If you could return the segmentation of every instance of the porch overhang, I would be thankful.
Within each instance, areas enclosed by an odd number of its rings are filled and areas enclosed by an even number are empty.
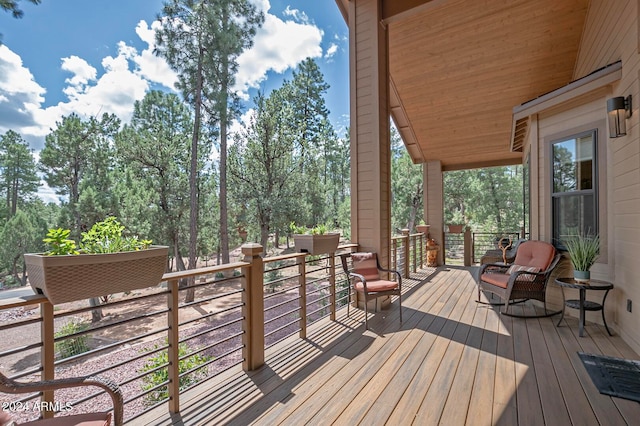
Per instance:
[[[380,23],[388,29],[390,105],[391,114],[414,162],[440,161],[444,170],[448,170],[521,163],[523,154],[511,150],[513,107],[569,83],[576,78],[573,73],[588,6],[588,0],[540,0],[536,2],[489,0],[478,2],[459,0],[379,0],[382,19]],[[343,14],[347,18],[349,0],[335,0]]]

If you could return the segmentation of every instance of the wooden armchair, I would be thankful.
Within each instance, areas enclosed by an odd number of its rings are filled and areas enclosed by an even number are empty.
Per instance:
[[[400,322],[402,322],[401,291],[401,275],[398,271],[381,268],[376,253],[348,253],[340,255],[345,274],[349,279],[350,283],[353,287],[354,295],[356,292],[362,295],[364,299],[365,317],[365,328],[368,329],[368,312],[367,305],[370,300],[374,300],[379,297],[390,295],[394,295],[398,296]],[[388,272],[396,275],[397,281],[392,281],[381,279],[380,272]],[[347,315],[349,316],[349,312],[351,301],[351,288],[348,293]],[[351,270],[348,265],[348,258],[351,257],[352,263]]]
[[[545,314],[526,317],[544,317],[557,314],[562,311],[548,312],[546,305],[546,286],[552,271],[556,266],[561,257],[551,244],[541,241],[524,241],[519,246],[514,261],[510,266],[502,263],[482,265],[478,276],[478,302],[482,303],[480,297],[482,291],[493,293],[500,297],[503,302],[497,305],[505,305],[502,314],[521,317],[521,315],[508,314],[509,304],[521,302],[531,299],[543,301]]]
[[[111,397],[113,404],[113,418],[115,426],[121,426],[123,423],[123,399],[119,386],[108,379],[97,376],[89,376],[73,378],[67,378],[35,382],[18,382],[8,378],[0,372],[0,392],[11,394],[30,393],[42,391],[47,391],[84,386],[95,386],[104,389]],[[110,412],[101,412],[97,413],[78,414],[67,416],[62,416],[38,420],[32,422],[22,423],[19,425],[48,426],[69,426],[73,425],[92,426],[107,426],[111,425],[112,416]]]

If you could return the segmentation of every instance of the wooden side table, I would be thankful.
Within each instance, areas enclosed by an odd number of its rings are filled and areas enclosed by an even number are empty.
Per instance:
[[[555,282],[561,287],[565,307],[579,309],[579,336],[582,337],[585,323],[585,311],[601,311],[603,323],[609,335],[612,335],[607,325],[604,310],[604,306],[608,293],[614,287],[612,283],[599,280],[591,280],[587,282],[576,282],[573,278],[565,277],[555,278]],[[603,298],[601,303],[586,300],[586,294],[587,290],[601,291],[605,291]],[[579,290],[579,300],[566,300],[564,294],[564,288],[573,288]],[[559,326],[564,316],[564,307],[557,325]]]

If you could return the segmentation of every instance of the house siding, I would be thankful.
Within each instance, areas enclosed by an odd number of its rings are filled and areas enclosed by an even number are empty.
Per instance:
[[[537,194],[532,200],[532,235],[542,240],[551,241],[551,170],[549,145],[553,140],[590,127],[599,128],[599,206],[600,231],[605,252],[592,270],[595,278],[609,280],[615,284],[615,289],[607,300],[606,313],[608,321],[613,327],[636,351],[640,351],[640,265],[638,258],[640,252],[640,163],[639,94],[640,62],[638,35],[638,0],[591,0],[574,73],[574,80],[585,76],[600,68],[617,61],[622,61],[622,78],[615,83],[542,112],[533,118],[531,131],[525,147],[537,156],[537,166],[532,158],[532,182],[538,182],[531,195]],[[627,122],[627,135],[610,140],[606,126],[606,100],[611,97],[633,95],[633,115]],[[562,296],[558,288],[553,284],[549,290],[549,300],[553,305],[561,304]],[[586,314],[589,321],[599,321],[599,313]],[[567,273],[570,266],[566,261],[559,269],[559,273]],[[633,312],[627,312],[627,299],[634,301]],[[591,293],[587,296],[597,301],[601,295]],[[567,297],[574,298],[573,294],[567,292]]]

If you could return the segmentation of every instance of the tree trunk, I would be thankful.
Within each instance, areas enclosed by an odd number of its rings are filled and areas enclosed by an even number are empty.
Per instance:
[[[198,217],[198,154],[199,134],[201,125],[201,121],[203,73],[203,48],[200,49],[197,68],[195,102],[194,128],[192,135],[189,182],[190,192],[190,232],[188,269],[196,269],[197,257]],[[195,295],[195,289],[191,288],[185,292],[185,303],[193,302]],[[189,287],[196,281],[193,277],[188,280]]]
[[[266,252],[268,240],[269,232],[269,225],[268,221],[263,221],[260,225],[260,243]]]
[[[94,309],[91,311],[92,319],[92,323],[95,323],[100,321],[103,317],[103,313],[101,308],[96,308],[98,309]],[[89,298],[89,303],[91,307],[99,307],[101,306],[99,298]]]
[[[26,286],[27,280],[27,274],[26,263],[24,263],[23,266],[21,284],[22,286]]]
[[[173,244],[174,257],[176,260],[176,267],[177,271],[182,271],[186,270],[186,265],[184,264],[184,260],[180,252],[179,248],[179,244],[178,237],[174,235]],[[179,279],[179,288],[185,288],[189,284],[187,279]]]

